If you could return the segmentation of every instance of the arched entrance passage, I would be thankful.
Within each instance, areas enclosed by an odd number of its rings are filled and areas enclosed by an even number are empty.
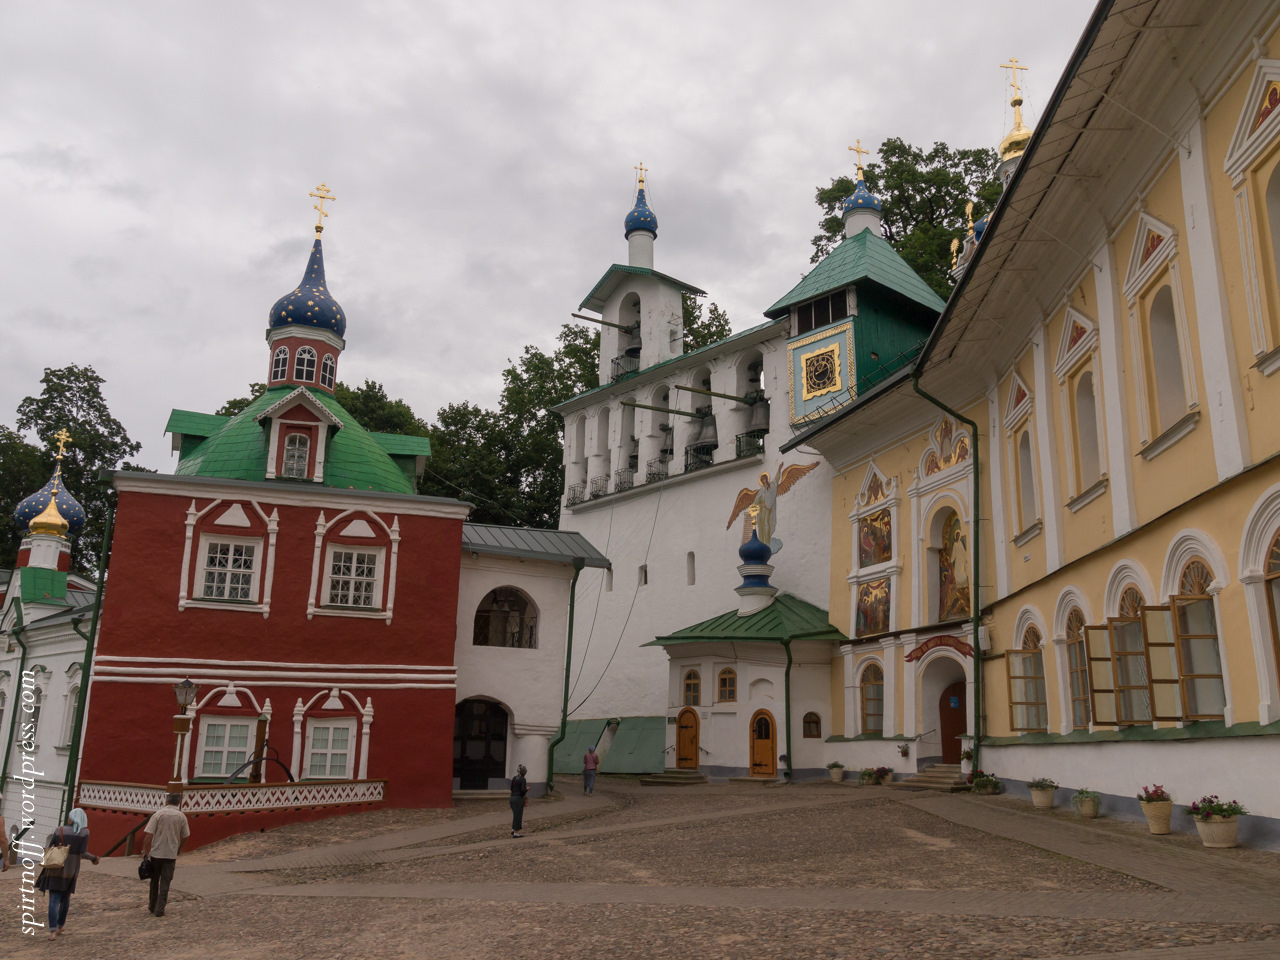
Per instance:
[[[698,770],[699,765],[699,719],[695,710],[687,708],[679,713],[677,720],[676,769]]]
[[[769,711],[762,709],[753,714],[750,724],[750,746],[751,776],[775,778],[777,774],[776,724],[772,715]]]
[[[453,777],[459,780],[459,789],[489,789],[491,779],[505,779],[508,714],[500,704],[484,699],[467,699],[456,704],[453,749]]]
[[[960,764],[963,743],[960,738],[966,734],[968,722],[967,679],[963,665],[951,656],[937,654],[923,667],[920,680],[921,728],[924,732],[919,749],[919,760],[936,759],[943,763]]]

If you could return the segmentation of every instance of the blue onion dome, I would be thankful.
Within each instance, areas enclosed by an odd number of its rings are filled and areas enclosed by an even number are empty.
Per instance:
[[[624,224],[624,236],[628,238],[633,231],[647,231],[656,236],[658,226],[656,217],[647,204],[645,191],[642,181],[637,194],[635,205],[626,218]]]
[[[843,208],[845,212],[861,209],[869,209],[881,212],[881,200],[871,193],[867,188],[864,180],[860,177],[857,182],[855,192],[843,201]]]
[[[13,514],[20,534],[35,533],[51,533],[56,535],[75,534],[83,528],[86,518],[85,509],[64,487],[59,465],[51,479],[38,491],[20,502]]]
[[[974,223],[973,230],[975,242],[980,241],[988,225],[990,214],[987,214]]]
[[[753,527],[750,539],[743,543],[739,550],[739,555],[743,564],[767,564],[772,554],[772,550],[770,546],[761,542],[755,529]]]
[[[286,328],[292,326],[317,328],[332,331],[340,337],[345,335],[346,320],[344,311],[328,291],[325,277],[321,241],[317,235],[303,279],[295,290],[280,298],[271,309],[269,316],[269,328]]]

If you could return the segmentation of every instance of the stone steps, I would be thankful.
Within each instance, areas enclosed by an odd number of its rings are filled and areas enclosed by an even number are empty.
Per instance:
[[[692,786],[709,783],[708,778],[699,771],[666,769],[662,773],[641,777],[640,784],[645,785],[678,786]]]
[[[964,792],[970,789],[965,777],[961,772],[960,764],[935,764],[909,777],[886,785],[896,788],[927,789],[942,792]]]

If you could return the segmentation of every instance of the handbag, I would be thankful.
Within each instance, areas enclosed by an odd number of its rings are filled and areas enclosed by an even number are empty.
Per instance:
[[[55,835],[55,844],[43,850],[42,864],[45,871],[51,875],[60,875],[70,852],[70,847],[63,842],[62,828],[60,827]]]
[[[143,857],[140,861],[138,867],[138,873],[139,879],[145,881],[151,879],[153,871],[153,865],[150,857]]]

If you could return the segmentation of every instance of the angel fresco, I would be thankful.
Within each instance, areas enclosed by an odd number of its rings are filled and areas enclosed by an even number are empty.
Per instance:
[[[960,518],[954,510],[949,510],[943,522],[941,547],[938,552],[938,598],[939,604],[938,619],[943,621],[968,616],[970,612],[970,593],[968,549]]]
[[[738,493],[726,530],[731,528],[738,516],[752,506],[757,507],[755,529],[760,540],[770,546],[773,554],[779,553],[783,542],[772,536],[775,529],[775,514],[777,498],[789,491],[798,481],[818,467],[819,460],[805,465],[794,464],[784,467],[781,462],[773,479],[766,471],[759,474],[759,489],[744,488]],[[750,539],[752,527],[752,517],[749,512],[743,519],[742,543]]]

